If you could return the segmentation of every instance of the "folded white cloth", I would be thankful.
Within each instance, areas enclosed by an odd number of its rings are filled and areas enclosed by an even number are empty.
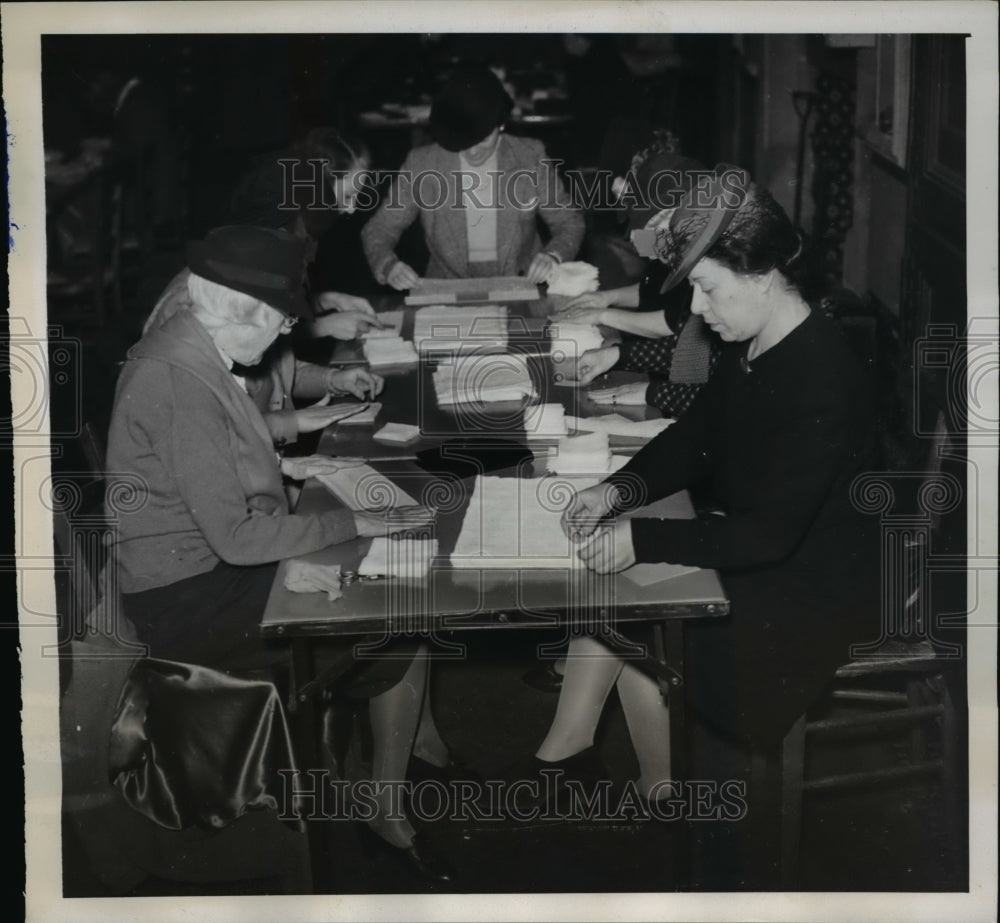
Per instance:
[[[442,362],[434,373],[433,377],[438,405],[513,401],[534,397],[536,392],[524,356],[502,354],[458,356],[449,362]]]
[[[383,576],[407,579],[420,579],[426,576],[429,571],[432,560],[437,553],[438,542],[434,539],[395,539],[391,537],[379,537],[373,539],[368,553],[360,565],[358,573],[363,576]]]
[[[580,432],[605,433],[609,435],[642,438],[651,438],[657,435],[672,424],[675,420],[662,418],[639,421],[632,421],[619,414],[609,414],[584,418],[567,416],[566,421],[570,429]]]
[[[415,441],[420,438],[421,432],[418,426],[389,422],[371,436],[376,441],[384,444],[395,445],[404,445]]]
[[[342,596],[340,575],[341,569],[339,564],[320,564],[297,559],[293,559],[287,563],[284,579],[284,587],[290,591],[300,593],[325,592],[331,603]]]
[[[547,281],[547,292],[551,294],[574,296],[598,290],[599,284],[597,267],[581,261],[563,263],[555,267]]]
[[[554,403],[547,403],[527,407],[524,412],[524,426],[525,434],[528,439],[541,439],[566,436],[567,432],[564,408],[562,404]]]
[[[419,357],[411,342],[398,337],[366,339],[363,345],[364,355],[370,366],[375,367],[392,365],[413,364],[419,361]]]
[[[549,335],[551,339],[551,353],[554,361],[567,360],[574,362],[586,351],[600,348],[604,341],[600,330],[596,325],[575,323],[567,321],[553,320],[549,327]]]

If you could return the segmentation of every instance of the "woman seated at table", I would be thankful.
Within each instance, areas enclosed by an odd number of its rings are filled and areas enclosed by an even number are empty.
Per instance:
[[[395,251],[403,232],[419,217],[430,256],[425,275],[434,279],[525,275],[532,283],[543,283],[557,264],[575,257],[585,232],[582,214],[574,205],[540,142],[504,134],[504,125],[513,104],[498,78],[485,66],[469,65],[460,67],[433,99],[429,125],[435,143],[411,149],[388,196],[363,229],[362,238],[368,263],[376,280],[399,290],[409,289],[421,278],[418,272],[398,257]],[[540,216],[551,237],[544,246],[536,226]]]
[[[670,269],[670,286],[687,279],[693,287],[692,310],[726,341],[741,344],[724,354],[719,369],[686,414],[602,483],[577,494],[564,513],[564,529],[579,542],[579,555],[588,567],[602,573],[621,571],[638,562],[663,562],[719,569],[732,609],[728,618],[695,620],[687,626],[686,696],[705,719],[747,743],[767,744],[779,741],[849,655],[850,642],[876,636],[879,564],[877,523],[855,510],[850,497],[851,481],[867,464],[873,435],[863,376],[838,328],[804,302],[794,282],[801,241],[781,207],[738,168],[720,167],[712,191],[713,208],[696,208],[689,199],[657,230],[656,251]],[[651,799],[667,794],[662,783],[670,779],[669,719],[655,682],[595,636],[573,640],[554,721],[536,756],[537,768],[560,766],[570,772],[595,769],[594,733],[609,690],[617,686],[641,769],[639,791]],[[690,520],[613,517],[690,486],[709,477],[726,515],[700,515]],[[618,627],[636,641],[649,640],[627,624]]]
[[[336,460],[310,457],[278,462],[267,427],[235,369],[255,366],[271,344],[310,311],[301,290],[304,243],[286,232],[249,227],[218,228],[188,248],[192,278],[200,279],[192,304],[149,331],[130,351],[118,384],[108,444],[108,470],[134,474],[149,488],[144,503],[119,512],[115,551],[124,611],[152,656],[233,671],[273,668],[288,657],[285,647],[263,641],[259,625],[279,562],[349,540],[427,525],[432,515],[422,507],[399,510],[392,516],[339,509],[310,516],[289,513],[281,474],[300,479],[337,468]],[[374,740],[373,780],[403,780],[412,750],[440,765],[448,761],[447,749],[436,730],[425,699],[427,660],[423,646],[394,644],[391,657],[354,663],[350,645],[331,642],[319,651],[320,665],[343,666],[353,696],[369,698]],[[388,816],[389,792],[378,797],[381,810],[369,826],[418,873],[437,880],[450,875],[402,815]]]
[[[384,378],[361,367],[338,368],[318,365],[297,359],[287,337],[279,337],[266,351],[260,362],[252,368],[240,369],[246,391],[262,415],[277,447],[293,444],[300,435],[320,430],[357,409],[342,405],[329,406],[330,399],[350,395],[360,400],[373,399],[384,389]],[[158,301],[146,323],[144,333],[163,325],[178,312],[191,310],[196,302],[212,298],[214,284],[185,268],[170,282]],[[293,399],[320,399],[310,407],[294,408]]]
[[[612,369],[648,373],[649,383],[615,387],[612,399],[616,405],[647,404],[657,408],[665,417],[676,418],[687,409],[716,368],[722,344],[698,316],[691,313],[691,287],[685,283],[665,290],[665,268],[648,249],[643,255],[643,280],[625,287],[583,294],[569,301],[558,315],[574,322],[606,326],[624,332],[621,342],[584,352],[577,361],[576,380],[585,386]],[[679,203],[682,196],[705,170],[700,163],[674,152],[675,137],[657,133],[652,144],[634,155],[622,190],[621,201],[626,204],[629,232],[650,232],[650,225],[664,211]],[[668,149],[663,149],[662,137],[668,138]]]
[[[285,229],[306,242],[307,264],[314,268],[321,237],[338,228],[342,221],[371,199],[374,205],[374,190],[366,186],[365,177],[371,166],[371,156],[363,140],[333,128],[321,126],[310,130],[287,149],[258,156],[239,180],[230,198],[226,223]],[[338,291],[322,290],[312,298],[314,317],[305,320],[300,331],[312,336],[351,340],[364,333],[376,323],[374,310],[367,298]]]

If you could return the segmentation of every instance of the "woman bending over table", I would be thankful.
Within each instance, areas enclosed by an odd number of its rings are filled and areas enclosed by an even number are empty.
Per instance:
[[[420,278],[418,272],[398,257],[395,250],[404,231],[419,217],[430,256],[425,276],[433,278],[460,278],[525,275],[533,283],[545,282],[556,265],[574,258],[584,235],[584,222],[581,210],[574,205],[539,141],[504,134],[504,125],[514,103],[495,74],[483,65],[462,65],[433,98],[429,127],[435,143],[411,149],[387,198],[365,226],[362,235],[366,257],[376,281],[402,291],[411,288]],[[538,232],[537,217],[545,223],[551,237],[544,245]]]
[[[849,655],[850,643],[875,637],[878,608],[878,523],[854,509],[848,492],[853,479],[868,464],[873,432],[863,376],[844,338],[833,323],[807,306],[793,280],[801,241],[782,209],[739,168],[718,167],[708,209],[688,199],[657,228],[656,251],[670,271],[669,285],[688,279],[694,289],[691,310],[726,342],[741,344],[723,355],[718,371],[684,415],[602,483],[578,494],[564,512],[564,529],[579,542],[579,556],[597,572],[619,572],[638,562],[665,562],[719,569],[732,608],[728,618],[692,622],[686,629],[687,696],[707,721],[746,743],[778,742]],[[641,769],[639,791],[654,800],[670,778],[668,715],[654,681],[611,651],[596,636],[573,640],[554,721],[536,756],[537,768],[594,766],[594,732],[610,689],[617,686]],[[639,518],[615,521],[616,516],[709,478],[725,515],[700,515],[690,520]],[[624,629],[633,641],[649,642],[641,630]]]
[[[289,513],[281,474],[300,479],[336,468],[336,460],[312,457],[278,461],[271,434],[236,370],[257,365],[272,343],[310,310],[301,292],[303,242],[284,231],[249,227],[218,228],[188,247],[194,302],[151,330],[131,349],[118,384],[109,437],[108,470],[136,474],[149,488],[145,504],[120,514],[115,550],[124,611],[152,656],[233,671],[270,669],[287,660],[287,648],[261,639],[260,622],[279,561],[363,536],[376,536],[429,524],[431,513],[420,507],[397,510],[391,515],[335,510],[310,516]],[[331,642],[316,653],[321,667],[339,666],[353,696],[369,699],[374,741],[373,782],[403,780],[413,747],[438,765],[448,762],[448,750],[437,732],[425,696],[428,665],[425,647],[393,648],[394,657],[354,662],[350,643]],[[425,877],[446,881],[451,873],[401,814],[388,817],[389,792],[382,788],[379,814],[368,825],[415,871]]]
[[[595,324],[622,331],[621,342],[584,352],[577,361],[576,378],[580,385],[589,385],[599,376],[613,370],[644,372],[649,375],[649,384],[623,385],[613,391],[615,405],[640,405],[644,403],[657,408],[665,417],[675,418],[686,411],[714,371],[723,345],[698,315],[691,312],[691,288],[686,283],[665,289],[665,268],[648,249],[643,251],[643,280],[626,287],[584,294],[567,302],[559,316],[578,323]],[[705,170],[698,162],[669,150],[661,150],[655,143],[634,155],[622,196],[626,206],[629,231],[645,233],[665,210],[672,210]]]

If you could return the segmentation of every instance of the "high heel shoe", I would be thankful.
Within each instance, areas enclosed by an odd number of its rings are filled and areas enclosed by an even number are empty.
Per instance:
[[[591,787],[610,777],[594,745],[559,761],[546,761],[534,756],[514,774],[517,780],[527,780],[535,783],[535,794],[528,788],[522,789],[517,800],[519,810],[539,809],[544,814],[549,808],[550,802],[559,800],[559,794],[565,791],[567,781],[572,781]],[[511,779],[512,775],[508,770],[507,777]]]
[[[380,836],[367,823],[359,823],[357,827],[359,838],[367,856],[372,857],[377,854],[390,855],[411,872],[430,885],[447,884],[453,882],[456,876],[456,871],[421,832],[415,833],[410,844],[404,847],[395,846]]]

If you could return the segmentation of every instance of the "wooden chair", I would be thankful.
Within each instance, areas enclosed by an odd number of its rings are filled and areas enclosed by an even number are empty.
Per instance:
[[[799,867],[803,798],[811,793],[876,784],[900,783],[917,777],[936,776],[941,782],[950,836],[957,850],[960,845],[962,713],[952,698],[953,674],[961,678],[962,648],[936,635],[928,577],[934,566],[930,539],[938,532],[942,516],[957,508],[964,494],[956,478],[941,470],[941,459],[950,453],[941,417],[923,475],[914,477],[912,472],[867,474],[856,479],[853,492],[859,507],[881,517],[883,574],[883,636],[870,644],[856,646],[852,659],[839,668],[824,700],[799,717],[776,752],[754,754],[751,775],[751,794],[780,813],[779,873],[782,887],[792,887]],[[900,727],[910,730],[907,759],[892,765],[811,777],[807,777],[807,750],[817,739],[840,739],[865,732],[886,732]],[[818,707],[847,703],[857,707],[855,713],[814,718]],[[927,731],[937,734],[938,744],[929,752]]]

